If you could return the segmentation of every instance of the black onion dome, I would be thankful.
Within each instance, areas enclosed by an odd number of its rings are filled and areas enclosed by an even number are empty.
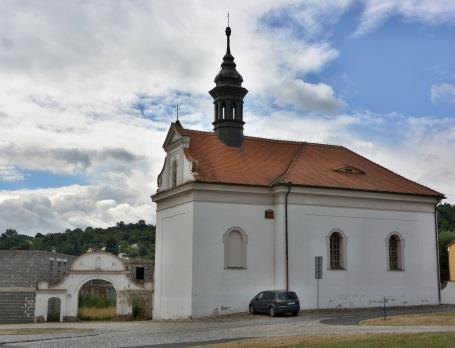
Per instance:
[[[222,85],[226,84],[235,85],[241,85],[243,81],[241,74],[236,70],[236,65],[234,61],[234,57],[232,55],[230,51],[230,42],[231,28],[227,27],[225,32],[227,37],[227,48],[226,53],[223,58],[223,62],[222,63],[220,72],[216,75],[215,80],[216,85]]]

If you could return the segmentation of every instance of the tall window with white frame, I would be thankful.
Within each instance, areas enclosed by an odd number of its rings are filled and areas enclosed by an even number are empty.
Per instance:
[[[330,263],[330,269],[335,270],[339,270],[343,269],[343,239],[342,235],[338,232],[333,232],[330,236],[329,245],[330,251],[329,249]]]
[[[392,271],[401,271],[402,269],[401,240],[399,236],[395,234],[393,234],[389,239],[389,269]]]
[[[177,185],[177,173],[178,167],[177,162],[175,159],[172,164],[172,169],[171,178],[172,182],[171,183],[172,187],[176,187]]]

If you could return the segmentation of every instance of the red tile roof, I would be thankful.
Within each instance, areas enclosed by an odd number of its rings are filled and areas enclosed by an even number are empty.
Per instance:
[[[395,193],[430,196],[441,198],[445,195],[403,177],[357,154],[342,146],[329,145],[251,137],[245,137],[242,147],[238,148],[224,145],[217,137],[215,133],[185,129],[179,124],[174,124],[175,128],[179,133],[190,137],[190,146],[185,152],[188,159],[194,162],[193,169],[197,172],[196,181],[211,183],[238,184],[262,186],[271,186],[291,182],[295,185],[330,188],[347,189]]]

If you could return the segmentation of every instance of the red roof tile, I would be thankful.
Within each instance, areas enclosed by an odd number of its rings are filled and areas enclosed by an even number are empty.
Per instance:
[[[291,182],[295,185],[372,191],[443,197],[440,193],[403,177],[341,146],[318,144],[303,142],[285,141],[251,137],[245,137],[243,145],[239,148],[226,146],[218,139],[215,133],[198,131],[186,129],[179,125],[179,133],[190,137],[190,148],[185,152],[188,159],[196,161],[197,175],[196,180],[202,182],[255,185],[260,186],[270,186]],[[342,171],[347,167],[352,173]]]

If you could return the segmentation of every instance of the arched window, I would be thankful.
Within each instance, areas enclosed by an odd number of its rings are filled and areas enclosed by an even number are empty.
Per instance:
[[[171,183],[172,187],[176,187],[177,185],[177,173],[178,167],[177,162],[175,159],[172,164],[172,178],[171,176],[172,181]]]
[[[214,104],[214,111],[215,121],[217,121],[218,120],[219,108],[217,104]]]
[[[329,270],[343,270],[346,268],[345,253],[345,242],[346,242],[345,238],[341,232],[337,231],[330,233],[328,238]]]
[[[226,231],[223,237],[224,247],[224,259],[225,269],[246,269],[247,267],[246,250],[247,252],[247,237],[246,233],[239,228],[235,227],[230,229]]]
[[[337,232],[334,232],[330,237],[330,268],[333,269],[341,269],[341,243],[342,239],[341,235]]]
[[[222,117],[220,118],[225,119],[227,118],[226,111],[226,105],[223,101],[222,106],[222,116],[221,114]]]
[[[399,271],[403,270],[402,247],[402,241],[400,237],[396,234],[392,234],[388,239],[389,266],[389,270],[394,271]]]

